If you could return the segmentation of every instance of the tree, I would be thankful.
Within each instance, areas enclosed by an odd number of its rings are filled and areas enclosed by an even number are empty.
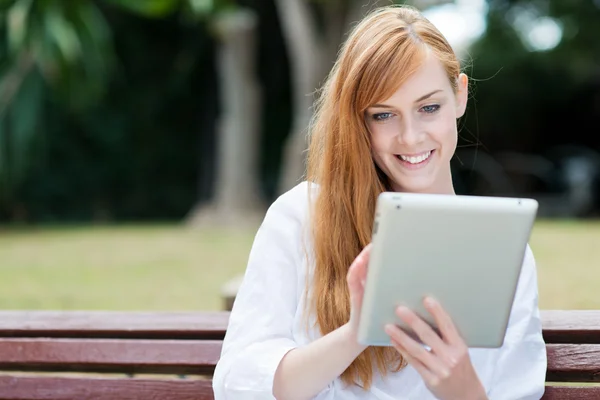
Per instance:
[[[76,110],[89,104],[102,95],[112,62],[112,44],[108,26],[97,5],[91,1],[81,1],[67,5],[63,1],[49,0],[44,2],[29,0],[2,0],[0,4],[1,20],[7,44],[2,50],[5,62],[0,71],[2,78],[0,82],[0,202],[10,203],[13,190],[27,170],[33,144],[43,136],[43,127],[40,123],[39,116],[47,87],[52,88],[55,96]]]
[[[166,18],[179,11],[183,18],[195,20],[211,18],[218,12],[230,10],[231,2],[226,0],[80,0],[76,2],[57,0],[0,0],[0,25],[6,37],[7,48],[0,47],[0,54],[6,62],[0,68],[0,176],[0,207],[11,209],[17,208],[12,199],[14,190],[27,174],[29,163],[35,156],[32,151],[44,137],[40,114],[45,97],[51,96],[63,104],[72,113],[81,112],[101,101],[114,71],[115,59],[112,32],[106,16],[113,10],[124,10],[149,18]],[[230,204],[232,195],[225,202],[221,194],[219,203]],[[226,29],[220,29],[221,37],[227,37]],[[231,81],[225,77],[224,82]]]
[[[216,194],[211,205],[194,207],[187,218],[192,221],[207,220],[197,216],[211,214],[219,220],[224,215],[260,215],[263,211],[259,193],[257,164],[258,154],[259,103],[252,61],[254,57],[254,18],[248,16],[248,11],[238,7],[234,10],[235,0],[82,0],[75,2],[60,0],[0,0],[0,21],[7,38],[8,47],[0,50],[8,61],[1,70],[0,93],[0,202],[11,203],[11,193],[27,173],[28,161],[35,157],[33,151],[44,137],[44,127],[39,116],[45,98],[50,97],[63,103],[71,113],[77,114],[101,101],[115,68],[114,40],[108,18],[113,10],[125,10],[149,18],[165,18],[181,13],[184,17],[209,23],[220,43],[221,95],[224,113],[221,119],[218,149],[219,159],[217,175]],[[280,192],[291,186],[304,174],[305,133],[311,116],[312,96],[331,67],[341,42],[352,24],[374,4],[362,5],[362,1],[320,0],[274,0],[277,5],[292,63],[294,103],[294,125],[286,146]]]
[[[222,225],[235,227],[258,224],[265,211],[259,188],[258,176],[259,138],[261,108],[259,90],[255,68],[257,17],[249,10],[238,8],[236,10],[217,16],[213,21],[220,44],[218,62],[220,74],[219,83],[223,110],[218,126],[216,194],[208,205],[198,204],[191,211],[186,220],[191,225]]]
[[[540,202],[540,214],[548,216],[560,215],[568,217],[590,213],[594,202],[597,211],[600,201],[600,175],[598,169],[599,136],[591,134],[584,126],[597,126],[600,121],[597,102],[600,85],[598,62],[600,26],[597,22],[600,12],[597,2],[580,0],[567,1],[488,0],[487,30],[471,47],[472,64],[471,75],[475,83],[474,102],[468,110],[463,130],[474,134],[483,151],[492,153],[509,176],[515,190],[505,194],[518,196],[533,193]],[[490,185],[488,191],[475,194],[498,194],[498,190]],[[546,45],[532,42],[532,38],[545,39]],[[485,165],[473,163],[473,167],[483,170]],[[553,36],[555,41],[549,44],[548,39]]]

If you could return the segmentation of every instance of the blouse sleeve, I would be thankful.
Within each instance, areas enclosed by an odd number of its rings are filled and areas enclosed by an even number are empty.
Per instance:
[[[525,257],[504,343],[497,354],[493,381],[488,395],[491,400],[539,400],[542,396],[544,391],[547,360],[545,344],[542,335],[542,328],[538,303],[537,275],[535,261],[531,250],[528,245]]]
[[[274,374],[284,355],[298,346],[293,339],[293,323],[297,307],[298,273],[297,269],[301,263],[301,248],[302,210],[297,197],[288,192],[277,199],[268,210],[255,238],[250,254],[244,278],[239,290],[232,310],[220,360],[216,367],[213,379],[214,400],[257,400],[274,399],[272,394]],[[299,187],[292,190],[303,192]]]

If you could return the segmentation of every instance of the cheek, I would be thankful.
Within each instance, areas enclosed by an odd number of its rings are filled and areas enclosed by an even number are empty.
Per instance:
[[[371,134],[372,145],[372,149],[374,153],[386,153],[390,151],[396,138],[395,137],[398,130],[393,121],[383,124],[370,124],[369,127]]]
[[[455,146],[457,142],[457,130],[456,121],[452,113],[448,113],[442,116],[430,125],[429,134],[434,137],[432,138],[437,142],[443,145],[448,146]]]
[[[371,134],[371,147],[372,157],[374,162],[378,167],[386,172],[385,163],[382,156],[388,152],[386,150],[390,148],[390,142],[389,137],[392,135],[386,134],[385,130],[382,130],[381,124],[376,126],[369,126]]]

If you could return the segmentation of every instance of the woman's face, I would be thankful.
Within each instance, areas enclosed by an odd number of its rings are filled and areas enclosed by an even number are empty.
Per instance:
[[[462,73],[458,78],[458,92],[454,92],[442,63],[430,52],[424,63],[390,98],[373,105],[366,110],[365,118],[371,134],[373,158],[377,165],[388,177],[394,191],[425,193],[454,193],[450,168],[450,161],[455,151],[457,143],[457,119],[464,114],[467,101],[467,77]]]

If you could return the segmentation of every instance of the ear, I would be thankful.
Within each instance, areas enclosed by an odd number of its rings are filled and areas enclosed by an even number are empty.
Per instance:
[[[462,73],[458,75],[457,82],[456,105],[456,117],[457,119],[463,116],[465,112],[468,99],[468,78],[466,74]]]

